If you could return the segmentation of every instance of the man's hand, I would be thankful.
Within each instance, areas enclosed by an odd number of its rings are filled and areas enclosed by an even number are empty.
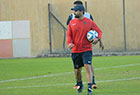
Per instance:
[[[92,41],[93,44],[97,44],[99,39],[97,38],[93,38]]]
[[[74,46],[74,44],[70,43],[68,46],[69,49],[72,49]]]
[[[99,47],[103,50],[104,50],[104,46],[101,40],[100,39]]]

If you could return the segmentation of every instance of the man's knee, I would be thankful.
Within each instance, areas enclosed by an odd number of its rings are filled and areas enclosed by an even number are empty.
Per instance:
[[[88,68],[91,67],[91,64],[84,64],[84,67]]]
[[[87,72],[91,71],[91,64],[84,64],[85,70]]]
[[[74,69],[76,73],[77,72],[81,72],[82,70],[82,68],[78,68],[80,69]]]

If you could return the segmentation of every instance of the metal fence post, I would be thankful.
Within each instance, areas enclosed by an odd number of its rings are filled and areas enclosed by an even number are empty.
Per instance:
[[[50,4],[48,4],[48,15],[49,27],[49,42],[50,54],[52,53],[52,46],[51,33],[51,19],[50,8]]]
[[[85,10],[87,13],[87,0],[85,0]]]
[[[125,0],[123,0],[123,22],[124,34],[124,50],[127,51],[127,47],[126,44],[127,46],[126,37],[126,28],[125,15]]]

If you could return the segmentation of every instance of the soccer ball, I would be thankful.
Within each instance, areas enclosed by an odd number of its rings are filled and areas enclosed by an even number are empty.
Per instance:
[[[93,38],[97,38],[98,37],[98,33],[94,30],[90,30],[87,34],[87,39],[90,41],[92,41]]]

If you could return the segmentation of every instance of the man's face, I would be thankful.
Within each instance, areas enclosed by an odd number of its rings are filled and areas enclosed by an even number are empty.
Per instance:
[[[74,7],[78,5],[76,4],[74,4]]]
[[[82,16],[83,12],[84,11],[81,11],[77,10],[79,11],[74,11],[75,18],[80,18]]]

